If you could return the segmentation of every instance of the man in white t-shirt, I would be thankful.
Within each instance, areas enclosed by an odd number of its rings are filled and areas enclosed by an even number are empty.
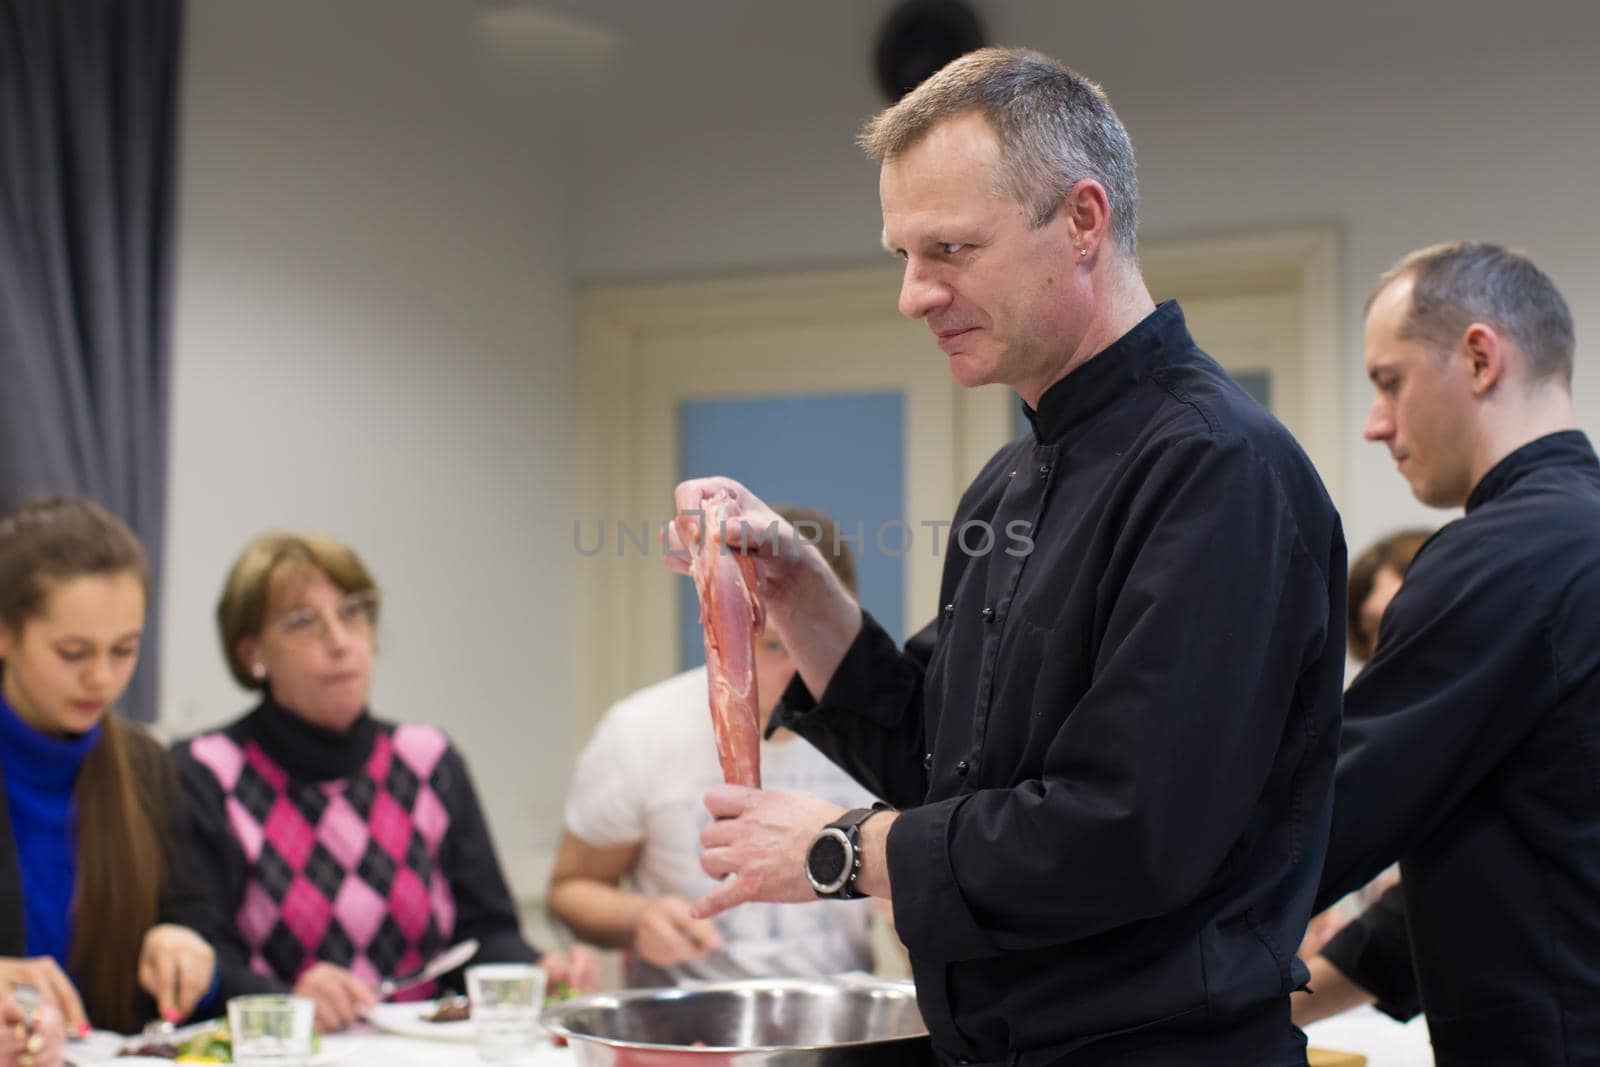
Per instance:
[[[714,885],[700,867],[700,831],[710,818],[702,802],[706,789],[722,781],[709,709],[706,673],[702,666],[637,692],[609,708],[579,759],[564,814],[564,832],[549,891],[550,913],[585,940],[600,946],[627,949],[627,980],[634,987],[753,977],[822,975],[871,969],[871,905],[867,900],[819,901],[803,905],[747,904],[706,921],[692,918],[689,907]],[[803,740],[780,729],[761,745],[761,775],[765,789],[811,792],[849,809],[873,803],[867,791]],[[757,683],[764,725],[795,670],[781,642],[770,633],[756,640]],[[830,518],[802,508],[779,508],[784,517],[804,533],[814,523],[819,547],[848,589],[854,590],[854,565]]]

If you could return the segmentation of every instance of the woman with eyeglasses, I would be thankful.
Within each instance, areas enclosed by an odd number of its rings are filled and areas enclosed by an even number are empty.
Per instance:
[[[214,870],[215,905],[234,922],[216,944],[230,989],[292,992],[315,999],[319,1029],[338,1030],[359,1019],[376,1003],[378,983],[414,973],[440,952],[469,937],[480,942],[475,962],[540,960],[525,940],[465,763],[441,730],[427,725],[391,723],[371,716],[368,705],[380,597],[372,577],[353,549],[325,535],[269,533],[247,544],[228,576],[217,610],[224,655],[237,683],[260,694],[260,702],[239,721],[179,745],[177,757],[195,831]],[[540,961],[553,979],[592,985],[594,957],[576,949],[574,955],[547,954]],[[400,1000],[438,995],[435,982],[400,993]],[[459,989],[459,970],[444,980]]]
[[[157,1014],[178,1022],[200,1006],[220,1003],[212,949],[199,933],[210,925],[205,896],[189,879],[181,798],[171,763],[161,745],[112,710],[136,668],[147,608],[149,577],[144,551],[126,525],[87,499],[59,498],[34,501],[0,518],[0,991],[31,986],[29,996],[52,1009],[44,1015],[80,1035],[93,1026],[129,1032]],[[39,1057],[37,1033],[22,1035],[17,1056]]]

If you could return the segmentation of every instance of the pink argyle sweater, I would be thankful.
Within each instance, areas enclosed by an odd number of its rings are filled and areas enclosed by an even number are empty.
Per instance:
[[[213,774],[222,792],[227,827],[243,853],[248,872],[234,921],[255,972],[290,982],[319,959],[339,963],[370,982],[413,970],[450,943],[456,923],[456,902],[439,863],[441,846],[452,820],[436,788],[441,761],[450,746],[442,732],[430,726],[400,725],[378,731],[363,765],[351,776],[323,782],[296,781],[253,740],[242,743],[222,731],[190,741],[187,754]],[[432,996],[432,987],[419,987],[411,996]]]

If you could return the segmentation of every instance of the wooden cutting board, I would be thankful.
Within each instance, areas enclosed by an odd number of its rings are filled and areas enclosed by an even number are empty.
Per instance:
[[[1368,1059],[1362,1054],[1328,1049],[1308,1048],[1308,1067],[1365,1067]]]

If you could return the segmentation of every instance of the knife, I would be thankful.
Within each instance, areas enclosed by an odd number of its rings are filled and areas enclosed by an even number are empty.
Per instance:
[[[409,975],[387,979],[381,982],[377,991],[380,1000],[386,1000],[398,993],[438,978],[466,963],[474,957],[480,947],[477,939],[469,938],[454,945],[437,955],[419,970]]]

